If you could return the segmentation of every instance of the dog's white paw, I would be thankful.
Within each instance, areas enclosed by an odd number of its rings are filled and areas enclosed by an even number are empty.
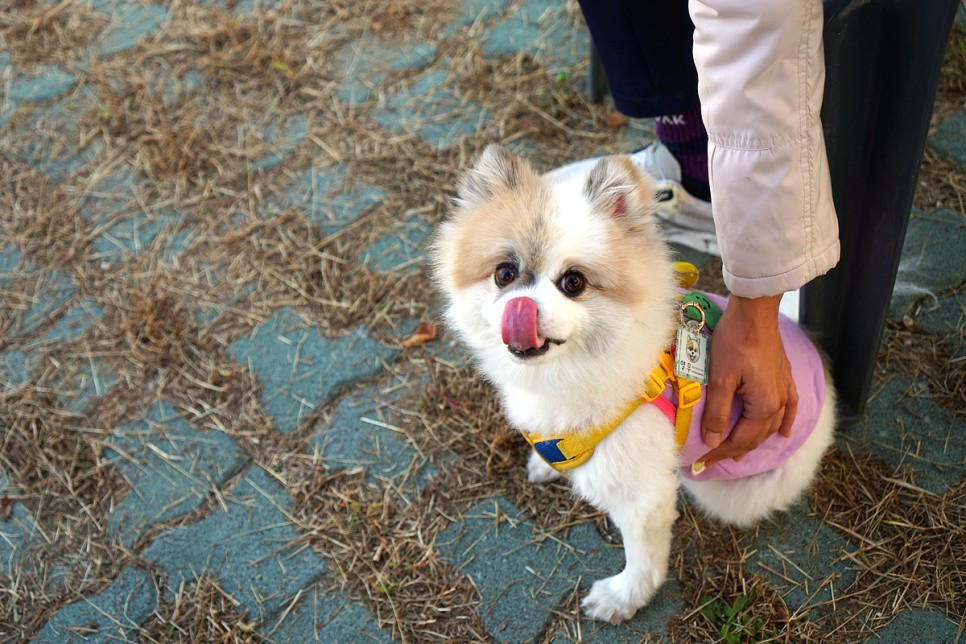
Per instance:
[[[582,600],[581,604],[591,618],[616,624],[631,618],[639,608],[643,607],[653,594],[653,590],[630,582],[625,570],[625,572],[595,582],[587,596]]]
[[[529,458],[527,465],[528,482],[540,484],[552,481],[562,477],[561,473],[554,469],[549,465],[535,452],[531,452]]]

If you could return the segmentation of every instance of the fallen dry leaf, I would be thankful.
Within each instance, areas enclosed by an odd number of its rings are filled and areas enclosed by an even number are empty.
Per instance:
[[[437,328],[435,324],[431,323],[423,323],[418,328],[411,336],[402,342],[403,348],[409,348],[420,345],[433,340],[437,337]]]
[[[627,122],[627,118],[622,113],[615,111],[611,111],[605,116],[604,120],[607,127],[614,131],[621,129]]]

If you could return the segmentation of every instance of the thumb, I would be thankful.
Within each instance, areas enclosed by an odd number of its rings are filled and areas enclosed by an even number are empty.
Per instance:
[[[706,390],[707,394],[707,401],[704,409],[701,427],[702,437],[705,444],[712,449],[718,447],[724,439],[728,428],[735,389],[726,384],[715,386],[709,384]]]

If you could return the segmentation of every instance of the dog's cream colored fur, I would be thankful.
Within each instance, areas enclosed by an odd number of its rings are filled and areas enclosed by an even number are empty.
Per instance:
[[[589,174],[558,182],[537,175],[526,163],[497,146],[488,147],[474,167],[462,174],[455,211],[440,227],[433,248],[435,275],[447,298],[446,318],[471,349],[481,371],[498,388],[510,424],[540,434],[576,432],[611,419],[635,396],[672,336],[676,322],[675,281],[667,248],[655,226],[651,183],[624,157],[603,158]],[[620,574],[595,582],[582,604],[593,618],[615,622],[627,619],[649,601],[666,577],[678,487],[681,481],[673,427],[655,405],[642,405],[597,447],[590,461],[568,473],[573,492],[611,516],[623,535],[626,565]],[[742,527],[795,502],[808,487],[833,434],[835,394],[829,382],[820,421],[805,445],[777,470],[742,480],[699,482],[683,479],[684,486],[707,514]],[[501,319],[508,300],[524,295],[537,302],[540,336],[564,341],[542,355],[524,360],[510,353],[501,338]],[[586,276],[587,289],[574,299],[556,287],[563,272],[577,269]],[[529,479],[538,484],[561,476],[533,452],[527,465]],[[494,282],[495,267],[506,260],[518,264],[521,277],[502,289]]]

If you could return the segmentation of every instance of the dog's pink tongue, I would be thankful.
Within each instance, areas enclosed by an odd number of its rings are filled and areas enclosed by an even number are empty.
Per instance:
[[[537,305],[533,299],[526,297],[519,297],[509,301],[506,305],[503,313],[501,330],[503,342],[515,349],[523,351],[534,348],[540,348],[545,340],[539,336],[537,329]]]

